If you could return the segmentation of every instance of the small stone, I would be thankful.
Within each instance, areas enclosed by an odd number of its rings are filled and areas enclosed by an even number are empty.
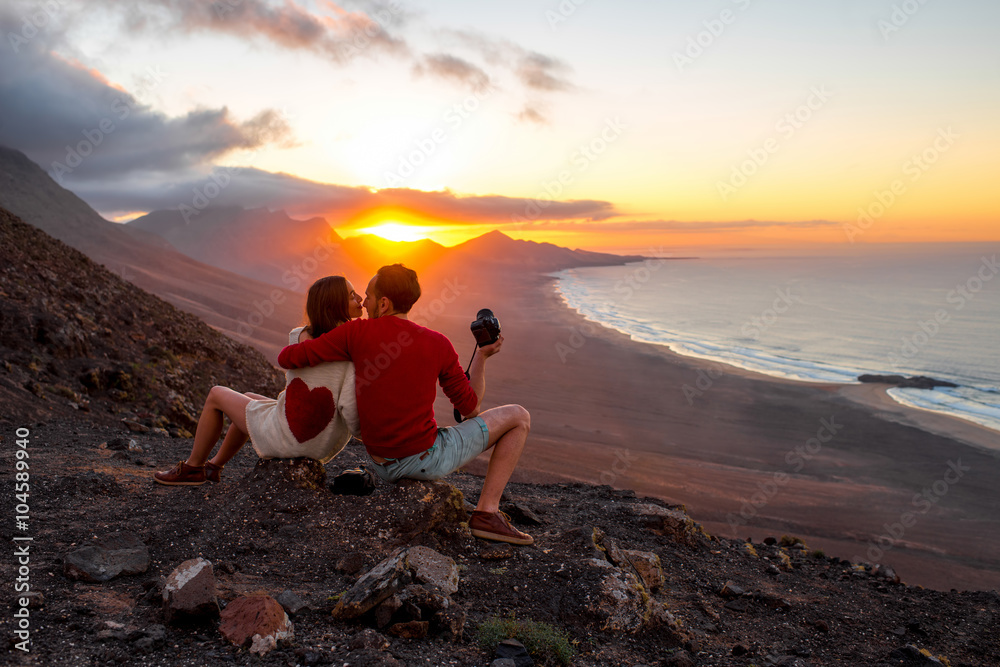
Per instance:
[[[719,591],[720,596],[731,599],[740,597],[744,595],[746,591],[731,581],[727,581]]]
[[[215,579],[211,563],[202,557],[183,562],[172,571],[165,583],[162,593],[163,608],[166,621],[170,623],[219,617],[219,610]]]
[[[491,663],[489,667],[517,667],[517,663],[513,659],[507,658],[498,658]]]
[[[815,628],[821,632],[827,633],[831,630],[828,622],[822,619],[818,620],[813,624]]]
[[[277,602],[282,606],[287,613],[293,616],[297,615],[302,611],[308,609],[308,605],[293,592],[289,590],[285,590],[276,598]]]
[[[748,648],[740,644],[736,644],[731,650],[731,654],[737,657],[745,655],[749,652]]]
[[[534,663],[525,646],[515,639],[507,639],[500,642],[497,648],[497,654],[498,658],[507,658],[513,660],[516,667],[531,667]]]
[[[521,503],[515,502],[505,507],[505,511],[515,523],[531,526],[538,526],[544,523],[528,506]]]
[[[123,425],[131,431],[135,433],[141,433],[139,434],[149,433],[151,429],[148,427],[136,421],[131,420],[127,419],[121,419]]]
[[[403,623],[397,623],[389,627],[388,632],[391,635],[406,639],[421,639],[427,636],[429,627],[429,621],[411,621]]]
[[[890,632],[898,636],[904,636],[906,633],[906,628],[900,626],[900,627],[893,628]]]
[[[777,540],[776,538],[772,536],[767,536],[763,541],[764,544],[770,546],[777,544]]]

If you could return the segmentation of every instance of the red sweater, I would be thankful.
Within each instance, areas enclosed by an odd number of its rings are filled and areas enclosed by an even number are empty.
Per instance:
[[[478,398],[461,368],[457,354],[451,342],[442,334],[402,318],[388,316],[374,319],[356,320],[341,325],[318,338],[285,347],[278,356],[278,364],[285,369],[316,365],[324,362],[352,360],[355,366],[357,403],[360,419],[361,437],[369,453],[386,458],[401,458],[425,451],[434,444],[437,430],[433,407],[438,381],[455,407],[464,415],[473,411],[478,404]]]

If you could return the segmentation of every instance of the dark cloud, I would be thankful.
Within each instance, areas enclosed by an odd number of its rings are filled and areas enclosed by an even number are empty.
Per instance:
[[[696,222],[667,221],[663,220],[649,221],[612,221],[594,222],[558,221],[548,220],[526,224],[533,230],[560,231],[577,231],[623,233],[636,232],[663,232],[704,233],[761,228],[771,228],[778,227],[786,229],[816,228],[841,226],[841,223],[823,220],[783,222],[748,220],[740,221]]]
[[[147,211],[188,207],[199,210],[207,206],[231,206],[280,208],[295,216],[323,215],[334,225],[342,224],[355,215],[381,207],[411,210],[444,224],[509,223],[516,216],[523,216],[532,202],[498,195],[476,196],[461,196],[446,190],[430,192],[401,188],[372,191],[367,188],[321,183],[281,173],[273,173],[253,168],[217,168],[210,173],[200,174],[193,173],[165,184],[161,179],[139,173],[115,182],[85,182],[73,191],[101,212],[112,215],[133,211]],[[613,204],[592,199],[560,202],[547,202],[537,217],[545,220],[602,219],[615,214]]]
[[[572,84],[566,79],[560,77],[560,73],[568,71],[568,66],[555,59],[536,52],[522,52],[518,58],[518,62],[516,66],[516,74],[525,86],[532,89],[549,92],[569,90],[573,88]]]
[[[414,66],[414,72],[419,75],[430,74],[440,78],[452,80],[472,89],[477,90],[487,87],[490,83],[489,77],[484,70],[475,65],[455,56],[441,53],[427,55],[419,63]]]
[[[349,11],[333,3],[323,3],[329,12],[319,16],[290,0],[278,4],[260,0],[142,0],[123,4],[115,0],[103,0],[105,5],[122,14],[126,27],[132,31],[154,32],[161,34],[177,31],[186,34],[197,31],[230,34],[240,38],[262,39],[286,49],[314,51],[339,62],[346,62],[359,55],[373,56],[382,53],[405,55],[410,52],[405,41],[390,34],[387,28],[402,25],[407,17],[400,2],[382,3],[367,3],[366,11]]]
[[[28,44],[19,54],[0,48],[0,142],[23,151],[66,185],[93,179],[116,179],[134,171],[165,173],[198,168],[238,149],[251,150],[272,144],[290,145],[292,132],[278,112],[268,109],[243,122],[233,117],[227,108],[194,110],[180,117],[170,117],[149,107],[134,96],[106,81],[100,74]],[[171,75],[149,67],[135,91],[139,96],[149,92]]]
[[[555,92],[568,91],[576,89],[568,77],[571,69],[568,64],[560,60],[535,51],[531,51],[509,40],[495,39],[480,32],[464,30],[446,31],[456,42],[464,47],[480,54],[488,64],[509,70],[527,88],[536,92]]]

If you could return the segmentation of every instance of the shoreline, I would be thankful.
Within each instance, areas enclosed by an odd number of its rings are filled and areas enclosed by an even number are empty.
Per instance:
[[[959,420],[939,414],[918,427],[912,409],[878,401],[878,387],[857,385],[867,396],[844,396],[845,385],[812,383],[776,378],[717,362],[682,356],[663,346],[633,341],[628,335],[593,323],[565,305],[552,286],[553,276],[505,273],[478,277],[445,312],[425,324],[450,336],[463,362],[473,345],[467,325],[478,308],[491,307],[501,320],[506,341],[503,353],[490,362],[484,408],[510,403],[522,404],[532,415],[531,435],[513,481],[604,484],[686,506],[692,517],[718,536],[736,538],[794,535],[838,558],[877,560],[893,565],[906,582],[941,589],[1000,590],[1000,535],[994,520],[1000,499],[994,480],[1000,473],[1000,457],[973,442],[986,436],[971,429],[964,439],[932,433],[930,421],[951,429]],[[946,475],[951,458],[972,469],[898,539],[884,540],[885,528],[913,509],[911,498]],[[825,422],[838,430],[815,454],[806,451]],[[441,425],[450,424],[450,405],[442,395],[436,406]],[[489,457],[482,456],[465,469],[483,475]],[[704,391],[687,397],[683,386],[695,387],[701,378]],[[433,300],[436,288],[428,280],[426,294]],[[762,489],[774,490],[756,506]]]
[[[952,438],[968,445],[995,452],[1000,452],[1000,431],[967,419],[942,411],[921,408],[904,404],[887,393],[895,385],[856,382],[848,383],[813,381],[784,377],[746,368],[730,363],[693,355],[688,355],[675,351],[666,343],[658,343],[634,339],[629,333],[621,331],[614,327],[588,318],[569,303],[556,287],[558,276],[545,275],[552,280],[551,291],[562,307],[586,323],[623,336],[632,344],[646,345],[659,349],[679,359],[693,360],[713,368],[722,369],[726,372],[776,382],[786,382],[827,389],[840,392],[845,398],[868,406],[890,421],[919,428],[936,435]]]

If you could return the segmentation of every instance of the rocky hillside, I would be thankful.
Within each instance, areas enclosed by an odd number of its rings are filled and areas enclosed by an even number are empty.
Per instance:
[[[581,484],[511,484],[501,505],[537,542],[526,548],[474,540],[468,532],[467,511],[481,489],[481,479],[459,472],[438,483],[380,484],[367,496],[335,494],[323,480],[364,461],[361,447],[353,443],[324,470],[315,462],[259,461],[247,448],[226,467],[221,484],[198,487],[161,487],[150,476],[187,455],[190,441],[93,425],[81,416],[20,426],[31,464],[30,516],[22,527],[9,520],[0,526],[2,538],[30,536],[30,588],[23,601],[30,620],[30,653],[20,652],[12,613],[0,619],[8,664],[59,666],[98,665],[325,665],[376,666],[457,665],[700,666],[923,665],[1000,665],[1000,597],[995,593],[940,592],[902,584],[888,566],[868,569],[822,554],[786,535],[751,544],[708,536],[680,508],[628,492]],[[0,466],[0,499],[14,508],[14,465]],[[511,662],[493,662],[520,649],[500,642],[513,634],[531,653]],[[0,560],[0,576],[14,581],[13,557]],[[14,452],[12,429],[2,435],[3,451]]]
[[[20,420],[44,418],[78,411],[89,412],[94,420],[105,422],[126,419],[137,429],[158,427],[178,435],[194,427],[203,399],[213,384],[224,384],[240,390],[275,395],[283,388],[283,377],[257,351],[220,334],[194,316],[180,310],[115,275],[82,254],[0,208],[0,366],[0,401],[4,403],[3,422],[7,426]]]

